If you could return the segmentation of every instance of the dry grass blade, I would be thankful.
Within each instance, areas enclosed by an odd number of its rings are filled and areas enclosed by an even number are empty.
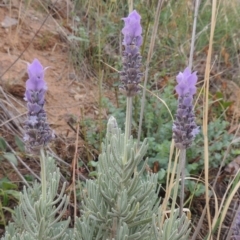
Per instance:
[[[4,127],[8,129],[14,135],[22,135],[24,131],[23,132],[22,122],[23,122],[21,117],[23,115],[16,106],[22,107],[23,106],[16,101],[15,102],[14,100],[15,104],[13,104],[11,96],[6,93],[0,85],[0,92],[1,96],[0,108],[1,116],[0,114],[1,119],[1,123],[0,127]]]
[[[239,191],[240,187],[240,181],[238,181],[236,185],[236,182],[235,185],[232,190],[231,188],[235,181],[235,179],[239,179],[240,173],[240,171],[238,171],[234,178],[228,186],[226,191],[224,195],[221,203],[220,210],[218,213],[217,211],[218,217],[215,218],[215,222],[213,223],[213,227],[214,226],[219,218],[219,216],[221,213],[219,227],[218,232],[217,239],[220,239],[220,235],[222,227],[223,221],[225,218],[227,214],[227,212],[229,208],[233,198],[234,198],[235,194]],[[230,192],[229,196],[227,198],[227,194]],[[230,191],[231,189],[231,193]],[[226,202],[225,200],[226,198]]]
[[[10,143],[9,145],[6,141],[6,143],[8,147],[11,151],[13,153],[14,153],[17,158],[22,165],[37,179],[40,180],[40,177],[36,174],[35,173],[18,155],[10,145]],[[20,178],[24,178],[23,176]]]
[[[204,160],[205,180],[205,184],[206,194],[205,192],[206,202],[207,215],[209,230],[211,231],[212,228],[211,223],[211,218],[209,204],[209,190],[208,192],[209,178],[208,174],[209,166],[209,155],[208,150],[209,152],[208,145],[208,121],[209,101],[209,82],[211,63],[212,50],[213,44],[213,40],[216,22],[216,17],[217,1],[213,0],[212,5],[211,26],[209,45],[208,53],[206,62],[206,66],[204,80],[205,89],[204,93],[203,118],[203,125],[204,145]],[[210,232],[208,239],[212,239],[211,233]]]
[[[189,60],[189,68],[192,69],[193,62],[193,58],[194,48],[196,37],[196,27],[197,23],[198,11],[201,0],[196,0],[195,3],[194,19],[192,33],[191,42],[191,46]]]
[[[79,124],[77,124],[77,131],[75,145],[75,151],[73,160],[72,165],[72,184],[73,188],[74,204],[74,220],[76,220],[77,214],[77,205],[76,188],[76,178],[75,180],[76,174],[76,169],[78,169],[78,165],[77,161],[78,155],[78,151],[79,135]]]
[[[153,50],[155,45],[155,43],[158,27],[161,8],[163,1],[161,0],[159,0],[155,16],[153,28],[153,32],[151,38],[150,45],[147,58],[146,65],[144,82],[143,93],[141,103],[141,108],[139,124],[138,131],[138,144],[137,142],[138,146],[140,142],[142,125],[144,110],[145,102],[145,98],[147,83],[148,79],[149,65],[153,54]]]

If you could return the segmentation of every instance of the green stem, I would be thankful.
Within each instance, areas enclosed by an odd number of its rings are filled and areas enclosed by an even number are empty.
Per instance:
[[[131,131],[131,123],[132,107],[132,97],[127,97],[126,115],[125,130],[125,134],[124,149],[123,164],[126,164],[127,162],[128,157],[127,154],[127,146]]]
[[[181,184],[180,201],[180,217],[182,216],[183,212],[184,198],[184,194],[185,172],[185,167],[186,163],[185,165],[186,159],[186,149],[182,149],[181,151],[180,149],[180,155],[179,160],[180,164],[181,178]]]
[[[46,184],[47,186],[46,181],[46,173],[45,158],[44,150],[42,148],[40,151],[40,156],[41,154],[40,158],[41,170],[41,178],[42,192],[42,196],[45,201],[46,199],[47,191],[46,187],[47,189]]]

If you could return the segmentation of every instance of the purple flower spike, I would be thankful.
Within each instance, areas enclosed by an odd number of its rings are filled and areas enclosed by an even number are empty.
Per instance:
[[[125,46],[133,44],[137,46],[138,47],[140,47],[142,43],[142,35],[141,37],[142,32],[142,28],[140,23],[141,17],[137,12],[135,9],[134,11],[130,13],[128,17],[124,18],[121,18],[124,20],[125,24],[124,28],[122,30],[123,36],[124,34],[123,45]]]
[[[196,92],[196,88],[197,78],[196,72],[192,73],[188,66],[184,71],[179,73],[176,78],[178,85],[174,88],[178,94],[178,107],[176,115],[176,119],[174,122],[172,130],[173,130],[173,137],[175,141],[175,145],[180,149],[185,149],[189,147],[192,143],[195,137],[199,132],[199,128],[195,122],[195,114],[194,116],[192,101],[193,103],[193,96]]]
[[[33,59],[35,60],[30,64],[28,64],[28,72],[29,78],[26,83],[26,90],[24,99],[27,101],[28,113],[28,118],[25,124],[25,134],[24,139],[26,147],[28,151],[36,152],[54,138],[54,135],[47,122],[46,114],[44,108],[43,109],[46,89],[47,89],[45,80],[44,79],[44,72],[45,70],[41,64],[37,59]]]
[[[140,24],[141,17],[136,10],[132,11],[127,18],[123,18],[125,25],[122,30],[123,36],[124,34],[123,44],[125,48],[123,52],[123,69],[120,74],[120,79],[122,83],[120,89],[126,96],[131,97],[135,96],[140,90],[139,84],[141,80],[142,74],[140,71],[141,63],[142,58],[140,54],[139,49],[142,43],[142,28]]]

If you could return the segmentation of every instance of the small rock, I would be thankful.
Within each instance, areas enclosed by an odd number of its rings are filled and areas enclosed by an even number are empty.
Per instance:
[[[74,95],[74,99],[77,101],[81,100],[83,97],[83,96],[79,94],[75,94],[77,95]]]
[[[75,80],[76,78],[76,77],[75,73],[71,72],[70,74],[69,72],[69,79],[71,80]]]
[[[15,19],[8,16],[7,15],[1,23],[2,27],[4,28],[8,28],[14,26],[18,24],[18,20]]]

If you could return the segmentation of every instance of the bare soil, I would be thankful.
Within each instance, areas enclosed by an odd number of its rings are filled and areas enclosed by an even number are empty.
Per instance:
[[[14,118],[19,118],[19,128],[22,129],[22,124],[24,120],[26,112],[26,103],[23,99],[25,90],[25,83],[28,78],[27,71],[27,63],[31,63],[36,58],[40,61],[44,68],[48,67],[45,73],[45,79],[48,89],[46,96],[45,108],[47,112],[48,120],[49,124],[56,134],[56,139],[53,144],[56,153],[61,157],[69,160],[69,165],[74,157],[76,134],[70,126],[76,126],[77,121],[83,118],[98,118],[98,89],[97,82],[93,73],[87,78],[88,75],[80,70],[76,72],[71,61],[69,51],[69,43],[66,38],[70,33],[71,27],[68,21],[68,16],[62,15],[57,17],[47,13],[40,8],[41,6],[33,4],[31,7],[23,6],[21,1],[11,1],[11,5],[0,0],[0,89],[12,99],[17,110],[20,114]],[[11,182],[18,183],[22,180],[19,177],[7,162],[2,162],[0,169],[0,179],[7,177]],[[4,137],[14,148],[16,147],[14,143],[14,134],[7,128],[7,124],[11,124],[11,121],[4,121],[0,117],[0,136]],[[40,170],[39,164],[31,160],[23,158],[29,167],[38,175]],[[20,162],[17,169],[24,175],[29,173]],[[80,151],[84,152],[85,147],[84,142],[80,137],[78,144]],[[0,93],[0,101],[6,102]],[[17,203],[14,201],[10,205],[11,208]],[[71,168],[65,170],[71,175]],[[11,215],[6,213],[7,221]],[[5,231],[0,229],[0,236]],[[84,173],[87,171],[79,169]],[[13,24],[15,20],[18,24]]]

